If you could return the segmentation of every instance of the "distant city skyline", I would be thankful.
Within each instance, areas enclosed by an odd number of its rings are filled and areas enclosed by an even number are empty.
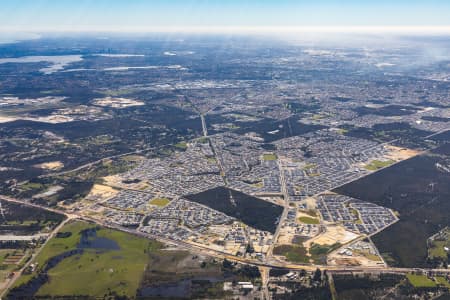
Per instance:
[[[276,1],[234,0],[225,1],[213,0],[154,0],[150,1],[138,0],[57,0],[2,0],[0,6],[0,31],[136,31],[140,32],[171,31],[275,31],[279,30],[286,31],[372,31],[376,30],[387,31],[450,31],[450,1],[436,0],[402,0],[394,1],[380,0],[376,1],[336,0],[303,1],[281,0]]]

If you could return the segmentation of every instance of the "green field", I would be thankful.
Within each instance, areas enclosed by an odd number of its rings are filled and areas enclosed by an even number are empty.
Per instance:
[[[183,150],[187,149],[187,143],[185,142],[180,142],[174,145],[174,146],[178,148]]]
[[[261,188],[265,186],[264,185],[263,181],[259,181],[257,182],[253,183],[250,185],[257,188]]]
[[[450,247],[450,241],[434,241],[433,240],[432,245],[429,249],[429,257],[433,259],[434,258],[440,258],[444,259],[447,257],[447,253],[444,248],[445,246]]]
[[[198,142],[203,144],[207,144],[209,140],[207,137],[201,137],[197,139]]]
[[[356,253],[360,255],[364,256],[368,259],[374,261],[381,261],[381,258],[378,256],[374,254],[367,252],[369,251],[358,250],[354,250],[354,253]]]
[[[76,295],[87,295],[91,297],[101,297],[108,293],[114,293],[118,295],[134,296],[138,287],[146,266],[149,260],[149,253],[161,248],[162,244],[147,239],[138,237],[123,232],[102,228],[98,228],[96,238],[104,238],[114,241],[121,249],[115,250],[88,248],[81,254],[77,254],[64,259],[53,268],[49,269],[48,274],[51,279],[36,292],[38,296],[49,295],[53,296]],[[97,225],[81,222],[72,222],[62,228],[61,232],[70,232],[71,236],[64,238],[54,238],[46,245],[38,256],[39,270],[43,267],[49,258],[76,248],[80,240],[80,231],[89,228],[93,228]],[[35,274],[23,276],[20,280],[19,284],[27,281]]]
[[[302,210],[302,212],[310,216],[315,218],[316,216],[317,218],[317,211],[313,209],[309,209],[307,210]]]
[[[310,246],[309,252],[312,258],[315,262],[319,262],[325,259],[327,254],[335,250],[341,246],[341,244],[340,243],[336,243],[332,245],[321,245],[313,243],[312,242],[311,248]]]
[[[40,183],[29,182],[19,185],[20,189],[23,190],[27,191],[30,190],[43,190],[45,187],[46,186]]]
[[[447,252],[444,247],[446,247],[450,248],[450,229],[446,228],[441,231],[442,234],[441,237],[435,239],[430,242],[428,250],[428,257],[431,259],[440,259],[444,261],[446,261],[447,257]]]
[[[305,216],[301,216],[303,217],[299,217],[299,221],[305,224],[320,224],[319,219]]]
[[[273,161],[277,159],[277,156],[274,154],[263,154],[263,160],[266,161]]]
[[[341,128],[337,130],[338,133],[343,135],[349,132],[347,131],[349,130],[342,128]]]
[[[393,164],[396,161],[392,160],[382,161],[378,160],[374,160],[365,166],[366,169],[371,171],[375,171]]]
[[[279,245],[274,248],[273,253],[276,255],[280,255],[285,256],[288,261],[298,263],[307,263],[309,262],[309,258],[308,258],[306,249],[302,246],[298,245]]]
[[[406,276],[410,284],[417,288],[432,288],[437,286],[437,284],[426,276],[424,275],[407,274]]]
[[[150,201],[150,204],[155,205],[161,207],[163,207],[167,205],[170,201],[169,199],[165,198],[155,198]]]
[[[435,278],[437,283],[442,286],[447,287],[449,290],[450,288],[450,282],[448,281],[447,280],[444,276],[438,276],[436,277]]]
[[[12,258],[16,257],[20,257],[26,255],[27,251],[26,251],[22,249],[0,249],[0,265],[5,264],[10,264],[12,263],[8,261],[19,261],[23,259],[19,259],[17,260]]]
[[[316,168],[317,165],[313,163],[310,163],[306,164],[303,168],[303,170],[310,170],[314,168]]]
[[[217,160],[213,157],[207,157],[207,161],[210,163],[217,163]]]

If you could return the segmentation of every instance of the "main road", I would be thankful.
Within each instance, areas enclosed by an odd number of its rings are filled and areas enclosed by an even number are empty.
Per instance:
[[[77,216],[71,214],[63,213],[59,211],[53,209],[47,208],[46,210],[57,213],[61,214],[61,213],[65,215],[67,219],[63,220],[58,226],[57,225],[47,238],[43,244],[39,247],[37,251],[31,254],[31,258],[26,262],[20,270],[16,271],[12,277],[8,281],[0,294],[0,300],[4,297],[6,293],[21,275],[23,271],[29,267],[45,246],[56,234],[66,223],[75,218],[77,218]],[[2,200],[22,204],[38,208],[43,208],[40,206],[29,203],[25,203],[21,201],[14,199],[8,197],[0,196],[0,200]]]
[[[289,195],[283,170],[279,159],[277,159],[280,175],[280,180],[282,192],[284,200],[283,205],[283,211],[279,219],[276,230],[274,234],[272,242],[268,249],[266,257],[266,261],[268,261],[272,259],[273,251],[275,245],[279,237],[281,229],[286,218],[289,210]]]
[[[424,271],[430,271],[450,274],[450,269],[411,268],[385,267],[373,266],[375,267],[359,266],[335,266],[308,264],[295,264],[282,262],[272,259],[269,261],[261,261],[256,259],[252,259],[231,255],[223,251],[211,249],[203,245],[189,243],[182,240],[174,240],[141,232],[100,220],[74,213],[68,213],[64,211],[8,197],[0,195],[0,200],[17,203],[54,212],[65,215],[68,218],[63,222],[65,223],[72,219],[79,219],[98,224],[105,227],[122,231],[135,235],[157,240],[167,244],[171,244],[191,251],[197,253],[233,261],[258,267],[281,268],[291,270],[300,270],[313,271],[318,268],[333,272],[382,272],[405,273],[421,270]],[[62,225],[60,224],[52,233],[51,238]]]

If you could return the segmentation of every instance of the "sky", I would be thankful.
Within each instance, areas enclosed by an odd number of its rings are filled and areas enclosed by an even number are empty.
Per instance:
[[[137,31],[164,31],[253,30],[275,30],[279,29],[290,30],[301,28],[320,28],[330,30],[381,28],[388,31],[393,28],[404,29],[412,28],[418,30],[422,28],[450,31],[450,0],[279,0],[120,0],[0,0],[0,31]]]

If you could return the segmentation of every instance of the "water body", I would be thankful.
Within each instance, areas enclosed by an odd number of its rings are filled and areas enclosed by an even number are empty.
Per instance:
[[[8,294],[8,298],[13,299],[32,299],[42,286],[49,281],[48,271],[55,267],[65,259],[75,255],[82,255],[86,249],[94,249],[102,251],[107,250],[119,250],[120,248],[118,244],[113,240],[106,238],[97,236],[97,228],[90,228],[80,232],[81,236],[80,241],[76,249],[70,250],[53,257],[49,259],[43,270],[26,284],[14,289]]]
[[[13,58],[0,58],[0,64],[11,63],[34,63],[47,62],[51,64],[48,67],[42,68],[39,71],[45,74],[51,74],[58,71],[62,70],[68,65],[74,62],[78,62],[83,60],[82,55],[62,55],[60,56],[28,56]]]
[[[118,245],[116,241],[103,237],[98,237],[97,234],[97,230],[94,228],[90,229],[82,230],[79,244],[76,246],[80,249],[86,249],[109,250],[120,250],[120,246]]]

